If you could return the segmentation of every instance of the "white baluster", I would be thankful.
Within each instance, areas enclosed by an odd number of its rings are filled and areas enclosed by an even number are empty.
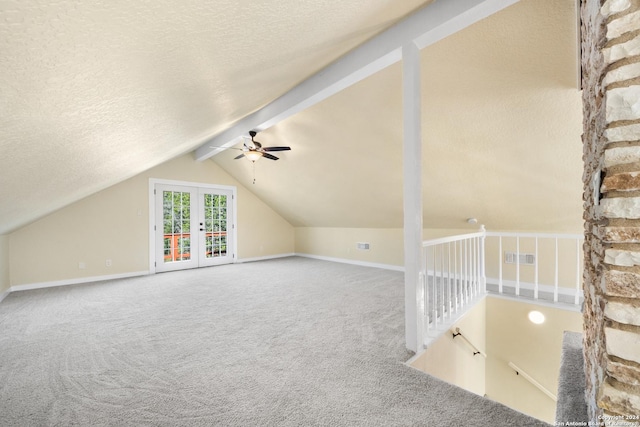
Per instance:
[[[520,264],[519,260],[520,248],[520,238],[516,236],[516,296],[520,296]]]
[[[558,239],[556,236],[555,241],[555,267],[554,288],[554,302],[558,302],[558,285],[559,287],[558,278],[559,267],[558,260]]]

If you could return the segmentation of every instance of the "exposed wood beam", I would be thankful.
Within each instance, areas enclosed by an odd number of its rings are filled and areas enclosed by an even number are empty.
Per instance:
[[[196,159],[202,161],[236,144],[250,130],[263,130],[331,96],[400,60],[402,47],[408,43],[413,43],[421,49],[471,25],[476,22],[515,3],[520,0],[436,0],[353,50],[261,109],[247,116],[201,145],[195,152]],[[224,148],[210,148],[214,146]]]

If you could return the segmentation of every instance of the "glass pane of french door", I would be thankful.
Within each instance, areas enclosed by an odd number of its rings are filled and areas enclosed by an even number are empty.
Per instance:
[[[163,191],[163,216],[164,250],[164,262],[171,262],[189,260],[191,257],[191,228],[190,224],[191,208],[191,194],[188,192],[183,192]]]
[[[198,266],[198,260],[197,199],[198,195],[196,189],[190,187],[170,186],[156,186],[156,271],[168,271],[186,268],[193,268]]]
[[[230,262],[232,261],[232,252],[230,236],[232,231],[230,228],[231,191],[204,189],[200,189],[200,200],[202,201],[201,218],[200,224],[203,238],[203,249],[200,253],[200,265],[212,265]]]

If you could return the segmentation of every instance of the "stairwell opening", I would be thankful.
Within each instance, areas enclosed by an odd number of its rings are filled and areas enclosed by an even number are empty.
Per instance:
[[[474,393],[488,398],[551,424],[555,423],[556,401],[551,397],[557,394],[564,331],[582,332],[583,325],[582,314],[574,308],[568,309],[493,295],[489,295],[478,303],[446,332],[428,345],[424,351],[412,359],[410,366]],[[533,309],[544,314],[546,320],[541,324],[533,324],[527,316]],[[453,337],[457,330],[462,336]]]

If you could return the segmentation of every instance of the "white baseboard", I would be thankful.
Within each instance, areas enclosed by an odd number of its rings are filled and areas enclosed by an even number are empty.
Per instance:
[[[44,282],[21,285],[12,286],[8,292],[12,292],[30,290],[52,287],[64,286],[78,284],[126,278],[148,275],[150,271],[137,271],[139,272],[134,272],[110,275],[85,277],[83,278],[60,280],[56,281]]]
[[[284,253],[286,254],[266,255],[268,256],[255,257],[238,259],[237,258],[236,263],[243,263],[259,261],[264,261],[266,260],[282,258],[294,256],[297,254],[293,253]]]
[[[295,253],[296,256],[317,259],[327,261],[349,264],[368,267],[379,268],[384,269],[404,272],[404,266],[399,266],[387,264],[366,262],[348,259],[322,256],[302,253]]]

